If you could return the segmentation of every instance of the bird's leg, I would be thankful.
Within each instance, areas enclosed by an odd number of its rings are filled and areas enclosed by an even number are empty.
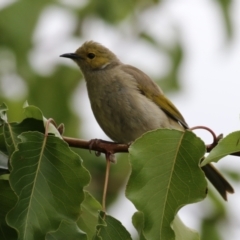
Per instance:
[[[98,145],[100,143],[105,143],[109,144],[107,143],[113,144],[113,142],[111,142],[99,139],[91,139],[89,142],[89,152],[91,153],[93,147],[94,149],[94,145]],[[116,163],[116,158],[114,154],[109,150],[106,147],[105,152],[106,156],[108,156],[108,158],[112,163]],[[95,151],[95,154],[97,157],[101,155],[101,152],[99,151]]]
[[[89,151],[91,154],[92,149],[95,144],[97,145],[100,141],[103,141],[99,139],[91,139],[89,142]],[[97,151],[95,151],[95,154],[98,158],[101,154],[101,152]]]

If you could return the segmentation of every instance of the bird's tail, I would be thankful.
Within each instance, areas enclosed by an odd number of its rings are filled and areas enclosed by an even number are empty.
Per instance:
[[[213,185],[224,199],[227,201],[227,193],[234,193],[234,189],[233,188],[228,182],[222,175],[212,164],[210,164],[203,166],[202,169],[203,170],[205,174],[208,179]]]

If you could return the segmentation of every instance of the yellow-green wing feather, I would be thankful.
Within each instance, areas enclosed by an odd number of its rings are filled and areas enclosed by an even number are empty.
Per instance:
[[[170,117],[181,123],[187,130],[188,126],[188,125],[185,120],[181,114],[171,101],[166,98],[163,93],[159,86],[153,81],[144,73],[140,70],[132,66],[128,65],[123,65],[123,70],[129,74],[133,76],[133,77],[137,82],[138,87],[140,92],[148,98],[150,99],[157,105]]]

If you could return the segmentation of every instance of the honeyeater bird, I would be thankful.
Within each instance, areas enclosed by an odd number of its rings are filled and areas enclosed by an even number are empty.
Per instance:
[[[167,128],[181,130],[188,129],[188,125],[182,115],[169,99],[165,97],[160,87],[147,75],[136,67],[122,63],[112,51],[102,45],[93,41],[88,41],[78,48],[75,53],[70,53],[62,54],[60,57],[70,58],[76,62],[83,74],[85,79],[92,110],[98,123],[105,133],[114,141],[120,143],[129,143],[133,141],[144,133],[148,131],[160,128]],[[212,164],[208,164],[202,168],[206,176],[225,200],[227,199],[227,192],[232,193],[235,191],[224,177],[214,168]]]

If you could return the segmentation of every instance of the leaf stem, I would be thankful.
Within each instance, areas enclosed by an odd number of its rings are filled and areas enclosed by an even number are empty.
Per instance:
[[[110,168],[111,163],[110,154],[106,154],[106,169],[105,178],[104,185],[103,194],[102,203],[102,207],[104,214],[106,211],[106,200],[107,190],[109,178]],[[105,214],[104,215],[105,217]]]

